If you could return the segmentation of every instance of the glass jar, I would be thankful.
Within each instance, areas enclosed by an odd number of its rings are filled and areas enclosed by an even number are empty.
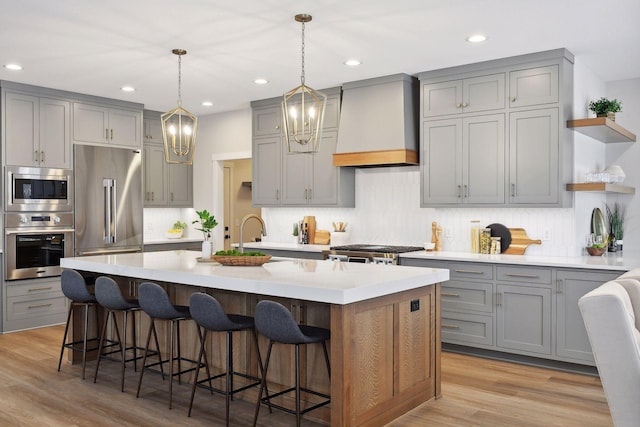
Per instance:
[[[479,220],[470,220],[470,245],[471,253],[480,253],[480,231],[481,229]]]
[[[490,252],[491,240],[491,229],[487,228],[482,228],[480,234],[480,253],[485,254],[489,254]]]
[[[491,254],[500,254],[501,252],[501,239],[498,235],[497,237],[491,237],[490,255]]]

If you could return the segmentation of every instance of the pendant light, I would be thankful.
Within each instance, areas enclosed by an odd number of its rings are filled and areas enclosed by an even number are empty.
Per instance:
[[[166,163],[192,165],[194,156],[197,126],[197,117],[182,107],[181,92],[181,59],[183,55],[186,55],[187,51],[183,49],[173,49],[172,53],[178,56],[178,104],[176,108],[161,115],[161,121]]]
[[[305,85],[305,44],[304,39],[306,23],[312,21],[312,16],[307,14],[297,14],[294,20],[302,24],[302,43],[301,56],[302,60],[301,77],[301,85],[286,93],[282,102],[282,108],[284,123],[284,134],[289,154],[310,153],[318,153],[327,96]]]

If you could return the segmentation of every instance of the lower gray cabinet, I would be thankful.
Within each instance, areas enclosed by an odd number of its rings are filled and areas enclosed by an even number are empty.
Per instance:
[[[559,356],[594,363],[593,355],[582,317],[578,305],[579,298],[607,281],[613,280],[619,276],[622,272],[599,272],[580,270],[559,270],[556,277],[556,352]]]
[[[47,326],[65,322],[67,311],[67,299],[61,291],[60,277],[53,278],[10,281],[4,283],[3,306],[4,311],[3,332],[8,332]]]
[[[479,345],[487,348],[494,345],[494,338],[493,329],[494,331],[493,317],[489,315],[481,315],[447,311],[442,310],[441,331],[442,340],[449,343],[465,345]]]

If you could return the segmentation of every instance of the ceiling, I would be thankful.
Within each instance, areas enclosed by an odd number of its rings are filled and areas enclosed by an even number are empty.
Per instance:
[[[22,71],[10,71],[0,66],[0,79],[142,103],[149,109],[165,111],[175,107],[177,99],[178,61],[170,50],[181,47],[189,52],[182,60],[182,98],[184,107],[197,115],[201,115],[246,108],[251,100],[279,96],[300,83],[301,53],[301,24],[294,21],[294,14],[305,13],[313,15],[313,21],[305,26],[306,83],[317,90],[347,82],[402,72],[410,74],[446,67],[564,47],[570,50],[580,62],[605,82],[640,77],[640,24],[640,1],[564,0],[177,0],[107,0],[102,2],[82,0],[21,0],[3,3],[0,21],[0,64],[16,62],[24,67]],[[489,39],[482,44],[471,44],[464,39],[473,33],[484,33]],[[363,61],[359,67],[347,67],[342,63],[351,57]],[[136,87],[135,92],[125,93],[119,89],[127,84]],[[259,77],[269,80],[267,85],[255,85],[254,80]],[[200,105],[205,99],[214,103],[210,108]]]

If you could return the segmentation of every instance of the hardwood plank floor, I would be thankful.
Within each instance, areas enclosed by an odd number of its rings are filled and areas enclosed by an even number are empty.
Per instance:
[[[63,326],[56,326],[0,336],[0,426],[201,426],[224,425],[224,398],[199,389],[191,418],[186,416],[190,392],[189,384],[174,385],[174,402],[172,411],[167,408],[168,386],[158,375],[145,375],[140,399],[135,398],[138,374],[127,368],[124,393],[119,391],[119,363],[105,361],[101,364],[98,382],[93,384],[94,361],[87,364],[87,380],[80,380],[81,366],[63,362],[61,373],[56,371]],[[450,353],[442,353],[442,398],[424,404],[391,423],[393,427],[460,426],[573,426],[613,426],[599,378],[585,376]],[[232,425],[252,425],[254,403],[236,400],[232,402]],[[293,416],[276,411],[272,414],[262,408],[259,426],[284,426],[296,424]],[[319,425],[306,420],[304,426]]]

